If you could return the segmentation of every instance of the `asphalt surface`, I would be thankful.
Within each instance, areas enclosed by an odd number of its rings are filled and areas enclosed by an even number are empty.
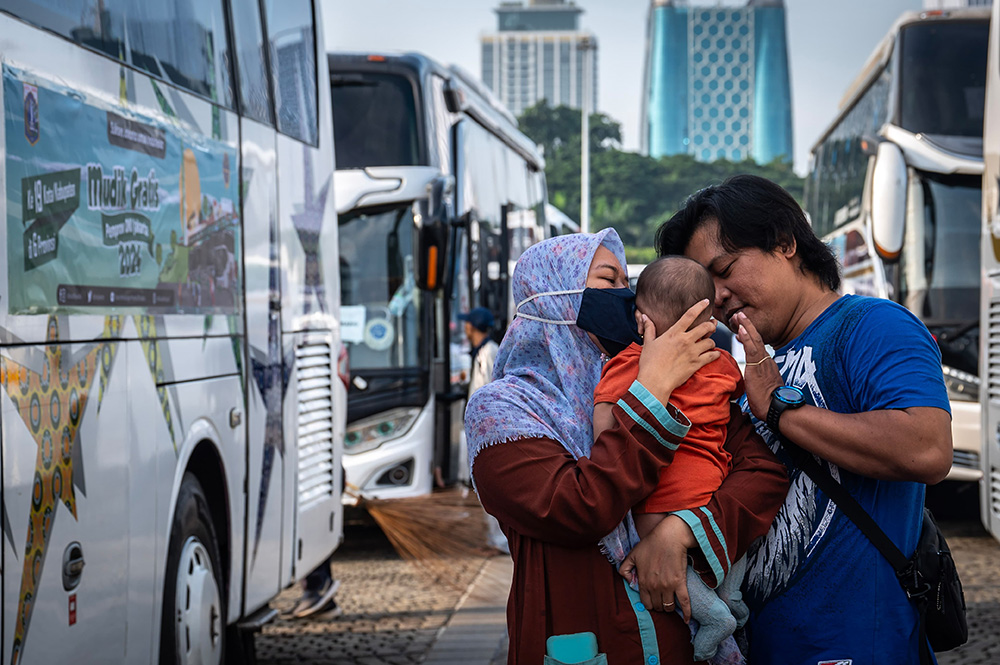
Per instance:
[[[255,640],[259,665],[286,665],[293,663],[324,665],[400,665],[414,663],[436,665],[501,665],[506,661],[503,609],[509,584],[509,557],[469,556],[454,560],[445,579],[435,577],[414,564],[400,559],[375,525],[354,525],[347,527],[344,544],[334,556],[333,573],[343,583],[337,598],[344,612],[336,618],[319,616],[306,620],[280,619],[267,627]],[[1000,663],[1000,544],[985,532],[979,521],[976,485],[947,484],[930,490],[927,499],[950,543],[963,582],[968,608],[970,639],[964,647],[937,656],[940,665],[963,665]],[[298,599],[298,589],[289,589],[271,605],[285,611]]]

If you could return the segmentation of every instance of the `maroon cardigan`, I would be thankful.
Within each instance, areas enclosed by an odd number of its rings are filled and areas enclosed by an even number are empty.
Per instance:
[[[617,423],[595,441],[590,458],[575,459],[557,442],[546,438],[521,439],[484,448],[475,459],[473,472],[482,505],[499,521],[509,541],[514,570],[507,612],[510,641],[508,665],[537,665],[543,661],[547,636],[588,631],[596,633],[599,651],[606,654],[609,663],[641,663],[643,656],[636,614],[626,594],[623,580],[599,549],[598,542],[622,520],[627,510],[655,490],[661,467],[669,463],[687,428],[685,416],[674,409],[655,404],[648,410],[649,394],[639,386],[639,397],[631,391],[612,409]],[[716,586],[734,561],[742,557],[753,540],[765,533],[783,501],[788,487],[785,469],[754,432],[747,418],[733,405],[726,446],[733,458],[732,470],[705,508],[678,512],[693,530],[701,548],[691,551],[694,566],[710,586]],[[677,613],[650,612],[656,631],[661,664],[689,664],[694,662],[689,630]]]

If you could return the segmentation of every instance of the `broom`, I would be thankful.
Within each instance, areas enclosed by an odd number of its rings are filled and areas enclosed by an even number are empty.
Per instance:
[[[382,530],[401,558],[412,562],[434,576],[436,581],[447,582],[452,576],[455,559],[490,556],[498,551],[487,545],[487,533],[486,516],[476,494],[462,486],[439,490],[423,496],[398,499],[376,499],[364,496],[356,486],[348,485],[347,491],[355,496],[359,506],[365,508]]]

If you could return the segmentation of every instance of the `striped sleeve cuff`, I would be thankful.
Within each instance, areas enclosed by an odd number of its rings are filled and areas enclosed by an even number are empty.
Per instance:
[[[699,548],[707,563],[715,583],[710,585],[713,589],[720,584],[730,569],[730,560],[725,539],[712,513],[705,506],[695,509],[678,511],[673,513],[685,521],[694,533]]]
[[[676,450],[679,445],[670,439],[682,439],[689,431],[691,424],[687,417],[678,409],[672,405],[663,406],[639,381],[634,381],[628,392],[617,403],[627,416],[651,434],[660,443],[671,450]]]

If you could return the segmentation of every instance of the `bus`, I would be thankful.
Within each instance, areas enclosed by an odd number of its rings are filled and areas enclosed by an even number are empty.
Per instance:
[[[546,237],[544,161],[536,145],[518,130],[515,118],[486,89],[457,67],[446,67],[421,54],[333,53],[328,55],[332,96],[337,170],[334,177],[340,233],[341,321],[350,367],[344,464],[348,484],[367,497],[398,498],[424,495],[440,485],[468,479],[463,422],[470,349],[459,315],[475,307],[488,307],[495,321],[493,334],[498,342],[514,313],[509,280],[513,264],[526,248]]]
[[[328,557],[342,540],[342,443],[347,401],[338,320],[337,220],[332,198],[333,159],[329,88],[316,83],[327,76],[318,4],[310,0],[208,0],[199,2],[0,0],[3,124],[0,210],[6,227],[0,242],[0,484],[3,547],[0,562],[0,664],[9,665],[59,663],[215,663],[252,661],[252,630],[274,616],[269,601]]]
[[[983,165],[983,106],[986,76],[986,54],[990,15],[988,8],[904,13],[894,24],[844,95],[836,118],[811,149],[811,170],[806,180],[805,205],[816,233],[831,245],[843,268],[843,292],[887,298],[903,305],[925,323],[940,347],[944,377],[951,405],[954,449],[950,480],[972,482],[980,480],[979,271],[979,226]]]
[[[982,291],[980,315],[984,332],[980,344],[980,370],[987,383],[987,388],[981,392],[982,422],[981,453],[983,476],[980,482],[980,514],[982,523],[993,536],[1000,541],[1000,198],[1000,95],[1000,4],[993,4],[990,31],[987,70],[984,131],[984,169],[982,181],[981,269],[982,277]]]

